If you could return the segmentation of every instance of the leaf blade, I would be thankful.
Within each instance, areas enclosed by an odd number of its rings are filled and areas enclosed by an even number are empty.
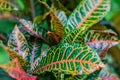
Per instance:
[[[86,30],[94,24],[98,22],[101,18],[103,18],[108,11],[109,11],[110,7],[110,0],[83,0],[73,12],[69,18],[68,21],[66,28],[65,26],[65,31],[66,33],[72,30],[72,29],[79,28],[84,28],[84,30]]]
[[[76,43],[69,45],[71,44],[66,43],[64,44],[60,44],[59,46],[55,47],[54,47],[49,51],[47,56],[43,58],[38,66],[34,71],[34,72],[39,74],[40,71],[41,73],[45,71],[58,70],[65,72],[67,72],[71,74],[76,75],[80,74],[81,75],[85,74],[89,74],[95,70],[99,68],[97,67],[103,66],[98,56],[97,57],[97,53],[96,53],[87,46],[85,45],[81,45]],[[88,59],[88,55],[92,57],[91,58],[89,57]],[[88,49],[88,51],[85,50]],[[92,61],[93,59],[93,63]],[[88,66],[90,67],[87,67]]]

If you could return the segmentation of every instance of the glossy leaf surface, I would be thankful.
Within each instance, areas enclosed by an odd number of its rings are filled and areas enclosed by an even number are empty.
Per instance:
[[[67,25],[65,29],[65,31],[66,33],[76,28],[80,28],[85,30],[83,31],[85,31],[94,24],[96,23],[105,16],[105,14],[109,11],[110,7],[110,0],[82,0],[81,2],[77,7],[72,13],[68,20]]]
[[[46,57],[42,58],[41,62],[39,64],[34,71],[34,73],[38,74],[43,72],[45,71],[60,70],[60,71],[74,75],[78,75],[89,74],[98,69],[102,67],[104,67],[104,66],[96,52],[93,51],[89,46],[77,44],[78,43],[70,44],[66,43],[64,44],[59,44],[58,46],[54,47],[48,52]]]

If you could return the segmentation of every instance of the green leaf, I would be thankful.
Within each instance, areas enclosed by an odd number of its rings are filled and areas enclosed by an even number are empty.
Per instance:
[[[67,24],[65,28],[65,32],[67,33],[72,30],[76,28],[80,28],[85,31],[94,24],[96,23],[105,16],[105,15],[110,9],[110,0],[82,0],[81,2],[73,12],[69,18]]]
[[[2,64],[6,63],[10,61],[9,55],[8,54],[0,44],[0,64]]]
[[[34,73],[38,74],[41,73],[45,72],[46,71],[52,71],[57,70],[58,72],[58,70],[62,72],[67,73],[74,75],[80,75],[87,74],[87,75],[104,66],[96,52],[90,48],[90,47],[86,45],[82,45],[78,43],[71,44],[65,43],[63,44],[59,44],[58,46],[54,47],[53,48],[48,51],[50,52],[48,52],[46,57],[43,57],[41,61],[34,71]]]
[[[82,31],[79,27],[78,29],[75,29],[69,32],[62,38],[61,43],[74,43],[75,42],[84,43],[84,38],[83,38],[85,34],[84,29]]]
[[[61,22],[64,27],[67,23],[67,17],[64,11],[60,10],[58,10],[57,9],[56,14],[58,18]]]
[[[23,59],[27,59],[27,58],[29,54],[29,50],[27,41],[24,36],[19,30],[17,26],[18,25],[16,25],[10,36],[8,43],[8,47],[18,53],[18,54],[22,55]]]

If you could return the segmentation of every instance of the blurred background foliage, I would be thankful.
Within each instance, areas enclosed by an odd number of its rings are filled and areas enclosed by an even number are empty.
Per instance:
[[[16,9],[12,11],[0,10],[0,39],[3,40],[4,44],[9,36],[9,35],[14,27],[15,24],[18,24],[18,21],[13,17],[24,18],[33,22],[35,22],[39,24],[44,28],[47,30],[49,29],[50,21],[50,17],[45,17],[48,19],[43,19],[45,18],[44,13],[45,15],[47,11],[46,9],[43,5],[38,2],[38,0],[10,0],[11,2],[15,4],[17,8]],[[111,9],[110,11],[106,16],[104,20],[106,21],[102,21],[103,26],[105,24],[107,27],[112,29],[116,31],[119,35],[120,37],[120,0],[111,0]],[[107,62],[107,66],[108,64],[109,68],[107,68],[110,72],[119,76],[120,78],[120,45],[118,45],[114,47],[110,49],[109,49],[108,53],[110,53],[105,57],[104,62]],[[56,7],[61,8],[66,11],[68,17],[70,15],[70,11],[71,13],[77,5],[78,5],[81,0],[60,0],[60,1],[65,7],[66,8],[62,8],[62,7],[58,5],[60,3],[55,3]],[[9,61],[9,58],[5,51],[0,47],[0,52],[2,51],[4,53],[0,53],[0,63],[5,63]],[[52,1],[53,2],[55,2],[55,0],[41,0],[46,2],[51,6]],[[48,47],[46,43],[42,49],[44,52],[44,49]]]

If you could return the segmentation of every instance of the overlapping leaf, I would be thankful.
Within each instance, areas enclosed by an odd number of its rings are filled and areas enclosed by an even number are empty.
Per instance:
[[[119,44],[119,40],[117,36],[118,35],[113,32],[111,32],[107,30],[100,31],[98,30],[91,30],[87,31],[87,32],[84,38],[84,40],[85,44],[89,45],[89,46],[98,52],[98,54],[103,53],[107,53],[105,52],[103,51],[107,51],[107,49],[118,44]]]
[[[64,34],[64,29],[62,24],[60,20],[57,16],[57,14],[55,14],[56,11],[54,7],[53,6],[53,11],[45,2],[39,1],[44,5],[45,5],[49,12],[50,12],[51,20],[51,30],[55,32],[56,34],[62,37]],[[55,12],[54,13],[54,11],[55,11]]]
[[[84,30],[80,30],[80,27],[79,29],[75,29],[66,34],[61,41],[61,43],[74,43],[75,42],[84,43],[88,45],[95,50],[99,52],[97,53],[101,53],[101,51],[105,50],[107,47],[107,49],[118,44],[119,44],[119,40],[117,36],[118,35],[113,32],[111,32],[107,30],[100,31],[98,30],[90,30],[85,33]]]
[[[69,18],[67,24],[66,28],[65,26],[65,31],[66,33],[76,28],[80,28],[85,30],[83,31],[85,31],[94,24],[98,22],[101,18],[103,18],[108,11],[109,11],[110,7],[110,0],[82,0],[80,4],[78,6],[73,12]]]
[[[19,61],[21,66],[24,70],[28,70],[27,69],[29,66],[29,62],[25,60],[24,60],[22,56],[18,54],[14,51],[8,47],[7,47],[3,45],[3,47],[5,50],[9,55],[12,60],[16,59],[16,57]]]
[[[85,34],[84,29],[82,29],[78,28],[80,29],[75,29],[69,32],[62,38],[61,43],[74,43],[75,42],[84,43],[84,36]]]
[[[43,51],[40,55],[33,63],[30,70],[32,71],[38,66],[42,59],[43,58],[46,56],[49,50],[50,49],[45,49],[47,50]]]
[[[65,26],[67,23],[67,17],[64,11],[60,10],[57,10],[56,13],[56,15],[61,22],[64,27],[65,27]]]
[[[41,40],[37,39],[39,38],[32,37],[28,39],[28,43],[30,51],[30,63],[32,67],[33,62],[40,56],[41,50],[42,45]]]
[[[29,55],[29,51],[28,44],[24,36],[19,30],[17,26],[18,25],[16,25],[10,36],[8,43],[8,47],[16,52],[21,55],[22,55],[23,59],[27,59],[28,55]]]
[[[86,45],[82,45],[78,43],[71,44],[65,43],[64,44],[60,44],[57,46],[52,48],[48,53],[46,57],[42,58],[41,62],[39,64],[34,71],[34,73],[38,74],[44,72],[44,71],[59,70],[62,72],[64,72],[74,75],[78,75],[89,74],[98,69],[104,66],[96,52],[93,51],[90,47]]]
[[[49,44],[48,38],[46,34],[47,31],[42,28],[36,24],[32,24],[31,22],[24,19],[21,19],[19,20],[22,25],[23,28],[30,34],[36,37],[41,39],[45,42]]]
[[[1,65],[0,66],[2,68],[13,78],[17,80],[36,80],[36,76],[32,76],[28,74],[26,74],[26,72],[21,68],[17,59],[14,59],[14,60],[8,63]]]

